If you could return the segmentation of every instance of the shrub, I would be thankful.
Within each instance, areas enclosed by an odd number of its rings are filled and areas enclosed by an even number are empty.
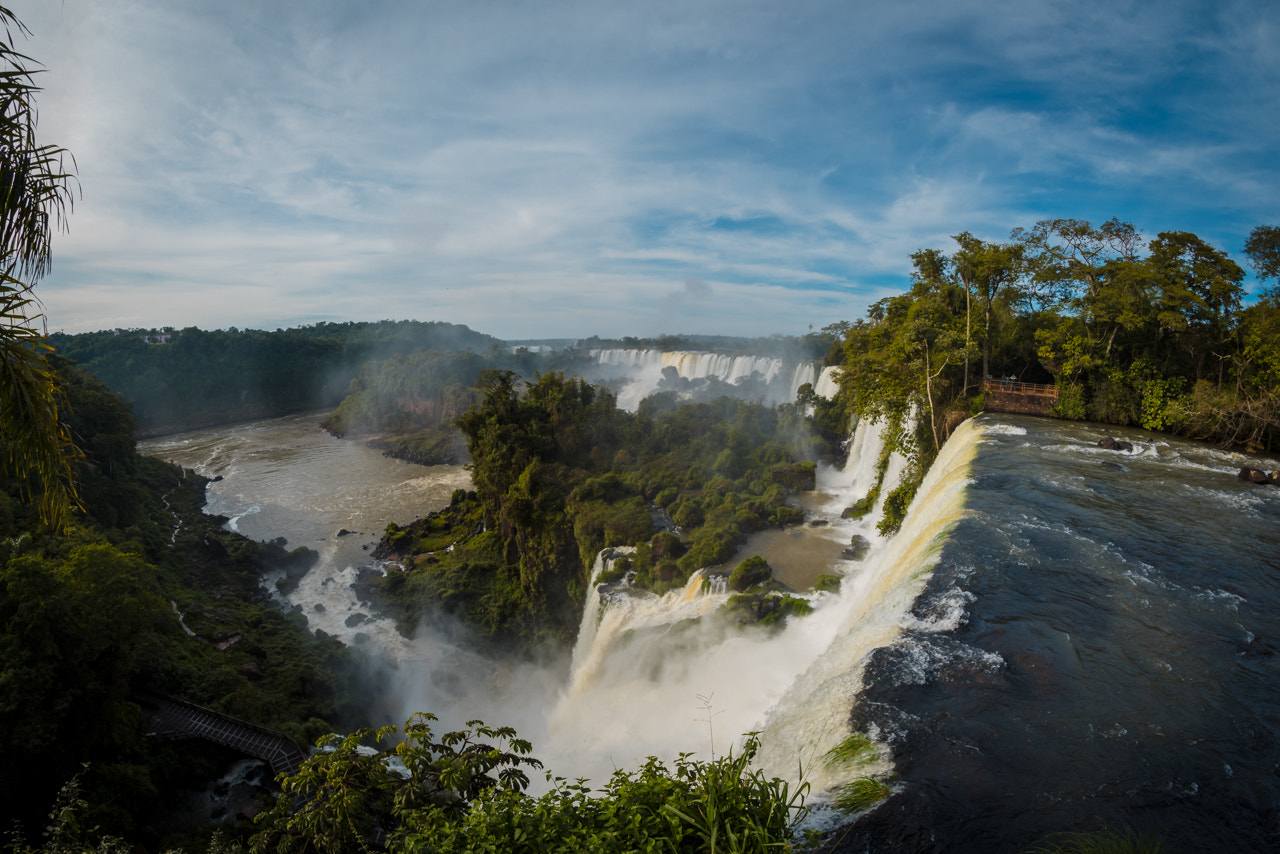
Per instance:
[[[735,567],[729,577],[729,589],[740,592],[764,582],[772,577],[772,568],[761,556],[752,556],[743,561]]]
[[[683,528],[693,528],[703,524],[704,516],[702,509],[696,501],[685,499],[679,506],[672,518],[677,525]]]
[[[838,592],[842,584],[842,577],[838,575],[824,573],[819,575],[814,585],[815,590],[826,592]]]

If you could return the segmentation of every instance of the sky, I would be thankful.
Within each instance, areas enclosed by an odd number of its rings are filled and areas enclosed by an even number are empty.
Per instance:
[[[1242,248],[1252,227],[1280,223],[1280,7],[1273,1],[922,0],[918,2],[699,0],[307,0],[6,0],[32,34],[18,46],[42,65],[39,138],[74,154],[80,187],[67,232],[54,237],[53,269],[37,286],[50,331],[177,327],[274,329],[324,321],[406,319],[449,321],[506,339],[648,336],[669,333],[790,335],[861,317],[870,303],[908,287],[911,252],[931,246],[952,252],[961,230],[994,242],[1047,217],[1130,221],[1150,239],[1161,231],[1192,231],[1246,266]]]

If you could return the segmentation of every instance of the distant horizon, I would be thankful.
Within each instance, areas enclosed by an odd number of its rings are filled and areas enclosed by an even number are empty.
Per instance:
[[[605,341],[623,341],[629,338],[641,341],[652,341],[664,338],[683,338],[712,341],[717,340],[767,341],[773,339],[784,339],[800,338],[820,331],[815,330],[797,335],[774,333],[762,335],[728,335],[694,332],[665,333],[652,336],[636,336],[608,337],[595,334],[581,336],[507,339],[467,325],[443,320],[422,320],[414,318],[382,318],[374,321],[357,320],[345,321],[320,321],[270,329],[260,327],[232,325],[223,327],[203,327],[198,324],[191,324],[183,327],[167,324],[145,327],[117,327],[71,332],[60,329],[49,329],[49,336],[60,335],[72,336],[111,333],[162,334],[179,333],[186,329],[194,328],[204,332],[245,332],[252,331],[273,333],[313,327],[328,323],[442,323],[465,328],[475,333],[488,335],[510,346],[559,344],[570,345],[596,338]]]

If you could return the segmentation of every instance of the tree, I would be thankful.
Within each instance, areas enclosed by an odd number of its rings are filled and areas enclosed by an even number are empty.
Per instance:
[[[984,331],[982,349],[983,364],[982,373],[984,377],[989,376],[992,333],[992,309],[998,298],[1008,299],[1022,275],[1024,249],[1020,243],[1002,244],[988,243],[965,232],[952,237],[961,248],[952,259],[952,264],[966,291],[966,317],[969,313],[968,304],[971,292],[981,300],[984,313]],[[966,324],[966,346],[969,342],[968,318]],[[968,379],[966,370],[966,387]]]
[[[1181,337],[1193,363],[1196,380],[1201,378],[1205,357],[1212,351],[1219,358],[1219,386],[1222,382],[1223,362],[1227,355],[1226,344],[1232,340],[1232,326],[1241,302],[1244,271],[1222,252],[1210,246],[1194,234],[1186,232],[1161,232],[1151,244],[1151,254],[1148,261],[1156,276],[1161,291],[1157,305],[1160,330],[1176,334]]]
[[[1253,229],[1243,249],[1261,280],[1271,279],[1280,280],[1280,226],[1258,226]],[[1280,297],[1280,283],[1265,293],[1272,298]]]
[[[5,439],[0,440],[0,473],[18,477],[24,499],[35,502],[43,521],[59,527],[65,524],[77,502],[72,470],[77,454],[60,414],[63,403],[55,385],[54,372],[44,358],[51,350],[42,340],[43,317],[33,292],[36,281],[50,269],[52,231],[63,226],[73,201],[74,174],[64,167],[65,150],[36,142],[35,76],[30,59],[15,49],[13,32],[28,33],[10,10],[0,6],[4,34],[0,41],[0,425]]]

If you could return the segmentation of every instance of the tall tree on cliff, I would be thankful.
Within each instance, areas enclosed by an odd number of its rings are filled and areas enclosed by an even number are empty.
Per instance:
[[[1252,231],[1244,249],[1259,278],[1263,280],[1272,279],[1277,283],[1264,292],[1264,296],[1280,301],[1280,226],[1257,226]]]
[[[0,6],[0,24],[5,29],[0,41],[0,436],[0,476],[17,478],[23,498],[35,504],[42,520],[55,526],[64,526],[77,502],[72,467],[77,454],[60,412],[61,401],[52,370],[45,357],[50,348],[43,341],[43,316],[33,288],[50,267],[52,231],[63,227],[73,200],[74,174],[63,164],[71,155],[59,147],[39,144],[36,139],[35,75],[30,58],[17,51],[13,34],[29,32],[9,9]]]

